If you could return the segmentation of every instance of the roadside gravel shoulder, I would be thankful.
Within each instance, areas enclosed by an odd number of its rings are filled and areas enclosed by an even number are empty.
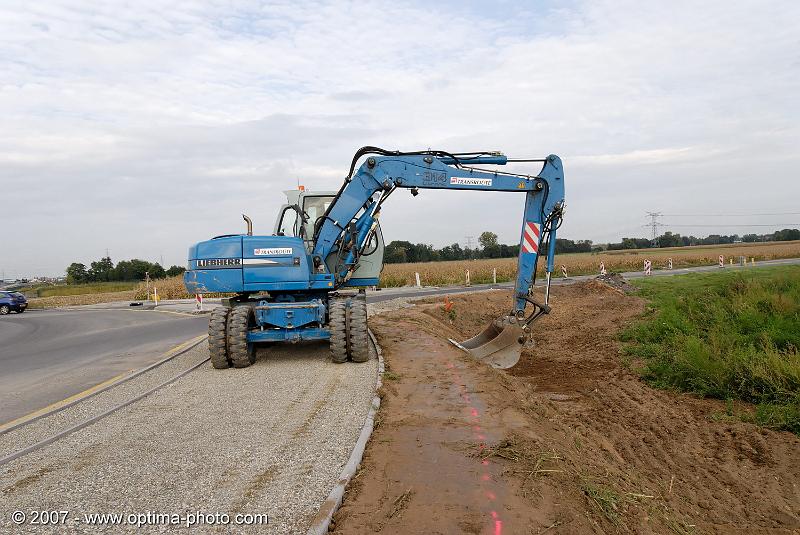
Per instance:
[[[338,479],[363,426],[374,395],[377,367],[375,357],[367,363],[336,365],[328,361],[326,344],[306,344],[291,346],[273,346],[261,352],[253,367],[218,371],[206,365],[136,403],[75,434],[0,467],[0,492],[8,510],[69,509],[70,517],[103,512],[133,513],[151,511],[182,513],[198,511],[210,513],[269,513],[269,527],[214,527],[218,532],[303,533]],[[205,359],[208,350],[203,343],[181,357],[188,362]],[[72,521],[50,532],[83,532],[87,527]],[[36,533],[49,532],[41,526],[24,526],[14,531]],[[132,526],[116,527],[113,532],[141,531]],[[9,527],[8,517],[0,518],[0,532]],[[146,531],[165,531],[154,525]]]
[[[170,360],[144,373],[66,408],[0,435],[0,459],[98,415],[147,391],[206,358],[202,352],[191,350],[176,356]],[[207,344],[202,340],[197,347],[207,349]]]

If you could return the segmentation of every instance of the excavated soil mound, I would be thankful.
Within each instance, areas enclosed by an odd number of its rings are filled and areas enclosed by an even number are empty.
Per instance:
[[[627,293],[630,293],[636,290],[636,287],[628,283],[626,279],[620,273],[606,273],[608,274],[596,276],[594,280],[616,289],[622,290]]]
[[[536,346],[524,352],[519,365],[503,373],[476,362],[446,342],[446,338],[466,339],[510,307],[510,293],[500,291],[449,297],[450,306],[437,299],[371,319],[372,326],[382,346],[388,369],[379,421],[360,470],[334,523],[340,533],[685,533],[800,533],[800,438],[727,419],[721,402],[652,389],[624,366],[619,354],[618,331],[644,311],[644,302],[595,280],[553,289],[553,311],[535,324]]]

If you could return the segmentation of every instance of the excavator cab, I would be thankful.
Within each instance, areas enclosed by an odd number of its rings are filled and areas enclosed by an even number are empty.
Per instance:
[[[328,191],[286,190],[287,203],[282,206],[278,213],[274,229],[274,235],[302,237],[307,249],[310,255],[314,247],[313,237],[315,229],[320,225],[324,215],[336,198],[336,192]],[[353,287],[359,281],[378,278],[382,270],[385,246],[379,222],[375,233],[359,258],[358,267],[354,272],[351,278]],[[326,265],[330,273],[335,269],[336,253],[331,253],[326,260]]]

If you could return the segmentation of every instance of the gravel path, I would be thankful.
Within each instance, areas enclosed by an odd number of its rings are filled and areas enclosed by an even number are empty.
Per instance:
[[[0,530],[27,533],[97,532],[79,521],[84,513],[225,513],[268,513],[269,526],[199,528],[200,532],[303,533],[339,476],[362,427],[374,394],[378,361],[374,359],[362,364],[333,365],[328,358],[327,343],[296,346],[278,345],[261,352],[256,364],[246,369],[219,371],[205,365],[171,385],[77,433],[0,468],[0,489],[3,506]],[[66,525],[53,527],[11,524],[10,513],[16,509],[30,514],[34,510],[68,510]],[[208,349],[202,344],[179,358],[183,361],[203,360]],[[15,446],[9,441],[33,438],[11,433],[3,437],[3,451]],[[115,527],[110,532],[141,531],[134,526]],[[146,531],[171,531],[176,528],[149,526]],[[37,436],[44,431],[36,427],[28,432]],[[48,418],[32,425],[47,425]]]
[[[207,352],[188,351],[179,355],[147,372],[62,410],[0,435],[0,458],[4,457],[98,415],[155,387],[193,365],[207,358]],[[206,341],[201,341],[198,347],[207,348]]]

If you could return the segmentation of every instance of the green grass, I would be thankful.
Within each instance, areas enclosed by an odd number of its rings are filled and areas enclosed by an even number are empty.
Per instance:
[[[385,371],[383,374],[383,378],[387,380],[394,381],[400,380],[401,376],[400,375],[390,371]]]
[[[620,496],[612,489],[603,485],[598,484],[586,481],[581,485],[581,489],[584,494],[592,505],[598,509],[609,521],[616,524],[619,520],[619,512]]]
[[[69,285],[41,286],[36,288],[37,297],[44,297],[65,296],[104,293],[127,291],[132,290],[137,286],[138,282],[134,281],[128,282],[101,282],[82,284]]]
[[[636,281],[642,295],[651,301],[651,306],[642,321],[624,331],[622,337],[627,343],[625,353],[642,362],[639,373],[655,387],[676,389],[714,398],[742,400],[756,405],[755,412],[737,416],[768,427],[800,433],[800,279],[800,266],[785,266],[741,271],[692,275]]]

